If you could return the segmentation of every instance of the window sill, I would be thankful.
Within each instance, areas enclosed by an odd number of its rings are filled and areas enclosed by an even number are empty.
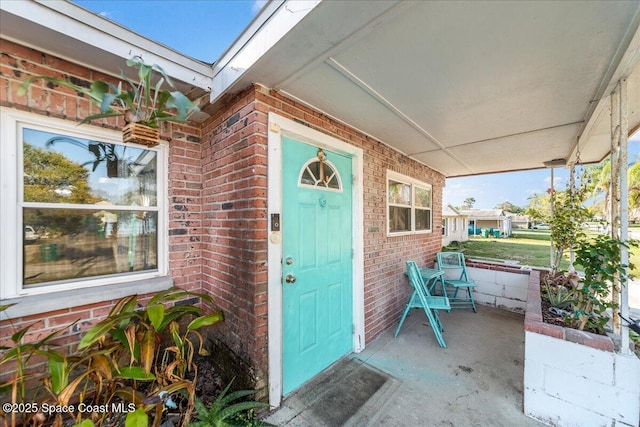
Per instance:
[[[44,313],[57,310],[102,302],[121,298],[129,295],[153,293],[168,289],[174,284],[170,276],[155,278],[95,287],[91,288],[77,289],[20,297],[2,300],[0,305],[17,304],[0,313],[0,319],[4,320]]]

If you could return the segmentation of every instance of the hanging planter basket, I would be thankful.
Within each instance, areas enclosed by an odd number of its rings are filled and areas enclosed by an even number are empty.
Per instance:
[[[160,141],[160,129],[152,128],[136,123],[128,123],[123,130],[123,142],[128,143],[135,143],[151,147],[158,145]]]

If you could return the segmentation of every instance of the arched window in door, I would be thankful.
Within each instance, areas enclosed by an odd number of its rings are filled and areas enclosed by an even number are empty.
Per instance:
[[[322,150],[319,149],[318,156],[310,159],[302,166],[300,173],[299,186],[312,187],[320,189],[325,189],[342,192],[342,187],[341,178],[336,168],[330,161],[326,160],[326,156]]]

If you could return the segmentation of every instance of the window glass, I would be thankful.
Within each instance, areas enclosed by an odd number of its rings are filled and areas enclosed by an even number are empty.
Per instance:
[[[415,206],[429,208],[431,207],[431,190],[426,188],[416,187]]]
[[[158,258],[157,249],[157,212],[139,211],[65,209],[46,209],[24,208],[23,219],[25,230],[31,229],[35,232],[25,231],[23,265],[23,284],[27,287],[48,282],[66,281],[112,274],[138,272],[157,269]]]
[[[402,176],[394,172],[388,171],[387,186],[388,220],[388,233],[395,233],[430,232],[432,229],[432,190],[430,185],[419,182],[411,178]],[[446,222],[443,220],[443,233],[446,233]]]
[[[323,168],[321,173],[320,165],[320,161],[316,160],[307,163],[303,168],[300,181],[301,184],[309,186],[329,188],[337,190],[341,190],[340,186],[340,182],[337,171],[325,161],[322,164]]]
[[[411,186],[408,184],[398,182],[391,180],[389,182],[389,192],[388,196],[390,205],[391,204],[411,205]]]
[[[157,170],[156,151],[143,149],[131,146],[89,140],[25,128],[23,132],[23,148],[24,176],[23,198],[25,202],[68,203],[92,204],[96,203],[125,206],[157,206],[157,198],[156,178]]]
[[[394,206],[390,206],[389,211],[389,228],[390,232],[411,231],[411,209]]]
[[[431,210],[416,209],[415,212],[416,219],[415,230],[427,230],[431,229]]]
[[[70,281],[115,274],[127,274],[158,269],[158,190],[157,151],[126,145],[91,140],[24,127],[22,131],[22,213],[23,233],[22,280],[24,288],[63,281]]]

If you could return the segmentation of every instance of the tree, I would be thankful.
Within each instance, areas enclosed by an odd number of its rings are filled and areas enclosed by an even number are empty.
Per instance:
[[[476,201],[475,198],[471,197],[469,197],[465,199],[462,206],[462,209],[472,209]]]
[[[582,239],[584,234],[582,230],[581,225],[590,215],[587,209],[582,206],[587,190],[583,187],[576,189],[571,189],[555,192],[553,200],[553,216],[548,220],[551,227],[551,239],[553,246],[554,254],[551,267],[554,273],[558,270],[561,261],[565,251],[573,247],[578,240]]]
[[[586,167],[585,172],[588,178],[591,197],[596,197],[603,196],[604,202],[598,205],[596,210],[599,215],[608,220],[610,219],[610,205],[611,173],[611,162],[610,157],[599,164]],[[629,166],[627,177],[628,181],[628,202],[631,210],[640,208],[640,162],[635,162]]]
[[[529,203],[525,210],[525,214],[529,216],[531,220],[546,222],[548,222],[550,218],[550,194],[536,194],[531,195],[528,199]]]
[[[519,214],[523,212],[525,210],[524,209],[507,201],[504,202],[496,205],[494,209],[499,209],[510,212],[515,214]]]
[[[82,165],[72,161],[60,153],[39,148],[25,142],[24,147],[24,202],[84,204],[93,204],[99,200],[92,194],[88,181],[89,171]],[[78,224],[83,218],[77,211],[62,209],[42,209],[25,209],[24,223],[37,227],[45,226],[55,231],[73,232],[80,228]]]
[[[629,202],[629,209],[635,209],[640,208],[640,162],[636,162],[629,168],[628,173],[628,180]]]
[[[611,162],[609,157],[598,165],[588,166],[585,169],[585,173],[587,177],[587,188],[593,198],[604,195],[604,204],[600,209],[600,213],[603,218],[610,219],[610,196],[611,174]]]

